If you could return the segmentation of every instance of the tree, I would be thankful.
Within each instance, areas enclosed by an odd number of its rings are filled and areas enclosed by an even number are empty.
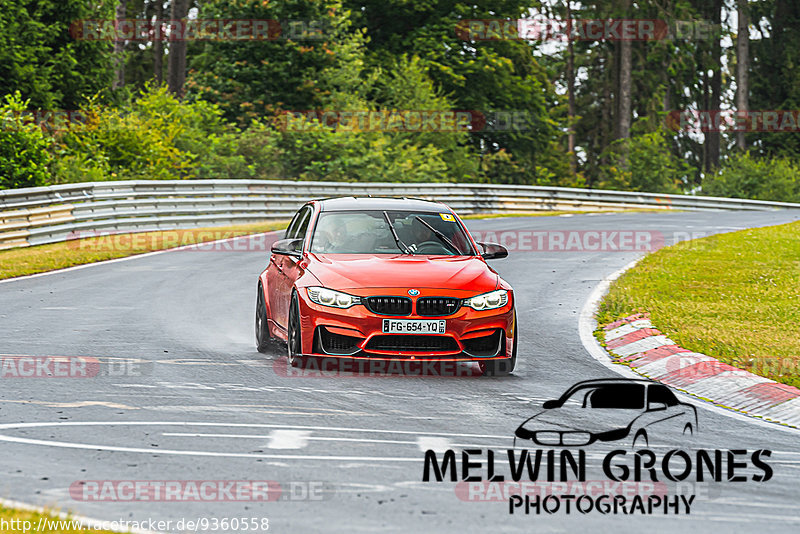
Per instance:
[[[741,114],[747,112],[748,108],[749,82],[748,84],[749,68],[749,25],[747,0],[737,0],[737,8],[738,22],[737,26],[736,79],[737,84],[736,93],[736,104],[737,112]],[[737,131],[736,136],[736,144],[738,149],[742,151],[746,150],[745,131]]]
[[[631,96],[632,42],[630,39],[623,39],[616,42],[619,48],[619,68],[617,92],[618,104],[616,122],[616,139],[626,139],[630,137],[631,115]],[[622,0],[621,5],[622,13],[627,14],[630,10],[631,0]]]
[[[83,0],[0,0],[0,96],[18,91],[33,109],[79,109],[84,97],[110,89],[114,73],[110,59],[113,50],[108,41],[82,39],[79,35],[82,20],[114,19],[114,5],[110,2],[87,2]]]
[[[115,77],[113,87],[115,89],[119,89],[125,85],[125,43],[124,39],[118,39],[114,41],[114,53]],[[115,13],[115,21],[118,23],[126,18],[127,4],[127,0],[119,0]]]
[[[186,78],[187,52],[187,43],[181,34],[176,38],[170,38],[168,82],[169,91],[181,98],[184,93],[184,85]],[[190,4],[190,0],[172,0],[172,12],[171,17],[174,22],[184,23],[188,15]]]

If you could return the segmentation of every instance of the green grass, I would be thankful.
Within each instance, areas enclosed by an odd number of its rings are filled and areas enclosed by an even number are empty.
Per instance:
[[[65,534],[80,533],[111,534],[110,531],[76,528],[81,525],[77,521],[64,518],[48,513],[14,509],[0,504],[0,534],[13,533],[17,534],[35,532],[39,534]],[[41,529],[37,530],[40,525]]]
[[[129,234],[121,234],[111,237],[89,238],[60,243],[12,249],[0,251],[0,280],[44,272],[155,251],[182,245],[209,241],[285,228],[289,221],[279,221],[224,227],[216,227]],[[620,211],[598,211],[592,212],[570,211],[547,211],[541,212],[465,215],[463,219],[478,219],[485,218],[546,216],[587,213],[620,213]]]
[[[800,387],[800,221],[789,224],[722,234],[680,243],[651,254],[613,283],[598,312],[598,323],[604,324],[637,312],[649,312],[654,326],[685,348],[715,357],[724,362],[780,382]]]
[[[0,251],[0,279],[4,279],[33,274],[85,264],[161,250],[178,246],[276,230],[286,227],[288,221],[277,221],[233,226],[151,232],[94,237],[58,243],[13,249]]]
[[[651,209],[644,208],[640,209],[601,210],[565,210],[543,211],[521,212],[510,212],[487,214],[475,214],[459,215],[461,219],[487,219],[517,217],[533,217],[556,216],[568,214],[576,215],[587,214],[627,213],[636,213],[655,212],[662,213],[667,212],[674,213],[682,210],[672,209]]]

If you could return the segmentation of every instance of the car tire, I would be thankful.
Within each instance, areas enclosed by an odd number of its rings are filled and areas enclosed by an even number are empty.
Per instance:
[[[643,440],[645,448],[649,446],[649,442],[647,434],[645,430],[638,430],[635,435],[632,444],[632,448],[636,448],[637,446],[641,446],[641,442]]]
[[[259,353],[269,353],[269,346],[272,340],[269,331],[268,320],[266,312],[266,307],[263,295],[262,287],[259,283],[256,303],[255,322],[256,347]]]
[[[300,367],[304,362],[304,358],[302,355],[302,335],[299,310],[299,303],[297,294],[293,291],[289,312],[287,334],[287,353],[288,363],[293,367]]]
[[[485,376],[509,376],[514,370],[516,365],[518,338],[517,333],[518,331],[516,317],[516,312],[514,318],[514,326],[513,347],[511,357],[503,360],[494,360],[479,362],[479,366],[484,377]]]

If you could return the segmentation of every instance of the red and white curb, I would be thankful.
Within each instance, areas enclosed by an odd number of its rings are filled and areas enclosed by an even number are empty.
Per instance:
[[[646,314],[638,314],[621,319],[603,327],[606,349],[618,363],[625,363],[636,373],[716,404],[773,422],[800,429],[800,389],[771,380],[732,366],[704,354],[693,352],[679,346],[654,327]]]

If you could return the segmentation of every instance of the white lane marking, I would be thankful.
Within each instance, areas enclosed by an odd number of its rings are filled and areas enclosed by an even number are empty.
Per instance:
[[[173,248],[156,251],[107,260],[39,273],[0,280],[0,284],[35,278],[78,270],[100,265],[129,261],[177,251],[186,250],[202,247],[207,247],[212,245],[226,242],[253,238],[274,233],[282,232],[282,230],[278,230],[223,239],[181,246]]]
[[[420,451],[433,450],[438,453],[452,448],[451,444],[449,439],[438,437],[421,436],[417,438],[416,443]]]
[[[245,453],[200,451],[130,447],[24,438],[0,434],[0,441],[23,444],[85,450],[99,450],[119,452],[187,456],[243,458],[259,458],[268,459],[370,462],[421,462],[419,457],[348,456],[281,454]],[[114,426],[195,426],[245,428],[297,428],[297,425],[282,425],[231,423],[152,422],[141,421],[125,423],[106,421],[104,422],[48,422],[26,423],[9,423],[0,425],[0,430],[8,430],[28,428],[56,427],[97,426],[109,427]],[[419,435],[421,432],[405,431],[358,429],[338,427],[300,427],[309,430],[334,430],[354,432],[367,432],[409,434]],[[443,433],[439,435],[507,438],[507,436],[495,436]],[[439,442],[440,446],[445,442]]]
[[[422,449],[421,443],[446,443],[449,445],[440,451],[444,451],[450,448],[485,448],[493,446],[489,444],[451,444],[446,438],[430,437],[419,437],[416,441],[360,438],[330,437],[314,436],[308,431],[304,437],[305,441],[329,441],[391,444],[414,445],[419,446],[424,452],[427,448]],[[295,432],[293,431],[274,431],[268,435],[241,434],[201,433],[181,433],[165,432],[160,435],[170,437],[199,437],[218,438],[241,439],[273,439],[276,432]]]
[[[40,405],[52,408],[78,408],[94,406],[117,409],[137,410],[141,408],[122,404],[103,401],[88,401],[66,402],[55,402],[45,401],[25,400],[0,399],[0,402],[8,403],[27,404],[31,404]]]
[[[273,430],[268,437],[269,441],[267,445],[268,449],[298,449],[306,447],[308,443],[308,439],[311,435],[311,431],[297,430]]]
[[[249,428],[275,428],[296,429],[318,431],[334,431],[357,432],[382,433],[414,435],[426,434],[442,436],[510,439],[508,435],[495,435],[448,433],[429,431],[416,431],[338,427],[252,423],[225,423],[203,422],[157,421],[137,421],[129,422],[109,421],[87,422],[61,421],[57,422],[10,423],[0,424],[0,430],[28,428],[68,426],[169,426],[184,427],[189,426],[210,427]]]
[[[602,365],[618,374],[628,378],[641,379],[642,375],[636,373],[626,366],[614,363],[593,334],[596,325],[594,315],[602,298],[608,291],[611,283],[638,263],[642,258],[638,258],[604,278],[592,291],[586,300],[579,314],[578,323],[579,337],[584,347],[589,354]],[[710,403],[676,389],[672,390],[684,400],[694,405],[721,415],[738,419],[751,424],[795,434],[799,433],[797,429],[765,421],[755,417],[723,408]]]
[[[245,453],[226,453],[202,451],[190,451],[163,449],[127,447],[110,446],[102,445],[40,440],[14,437],[0,435],[0,441],[25,444],[74,449],[111,451],[116,452],[142,453],[146,454],[213,457],[248,458],[288,459],[301,460],[342,461],[389,462],[421,462],[419,457],[383,457],[361,456],[343,456],[271,454]]]

